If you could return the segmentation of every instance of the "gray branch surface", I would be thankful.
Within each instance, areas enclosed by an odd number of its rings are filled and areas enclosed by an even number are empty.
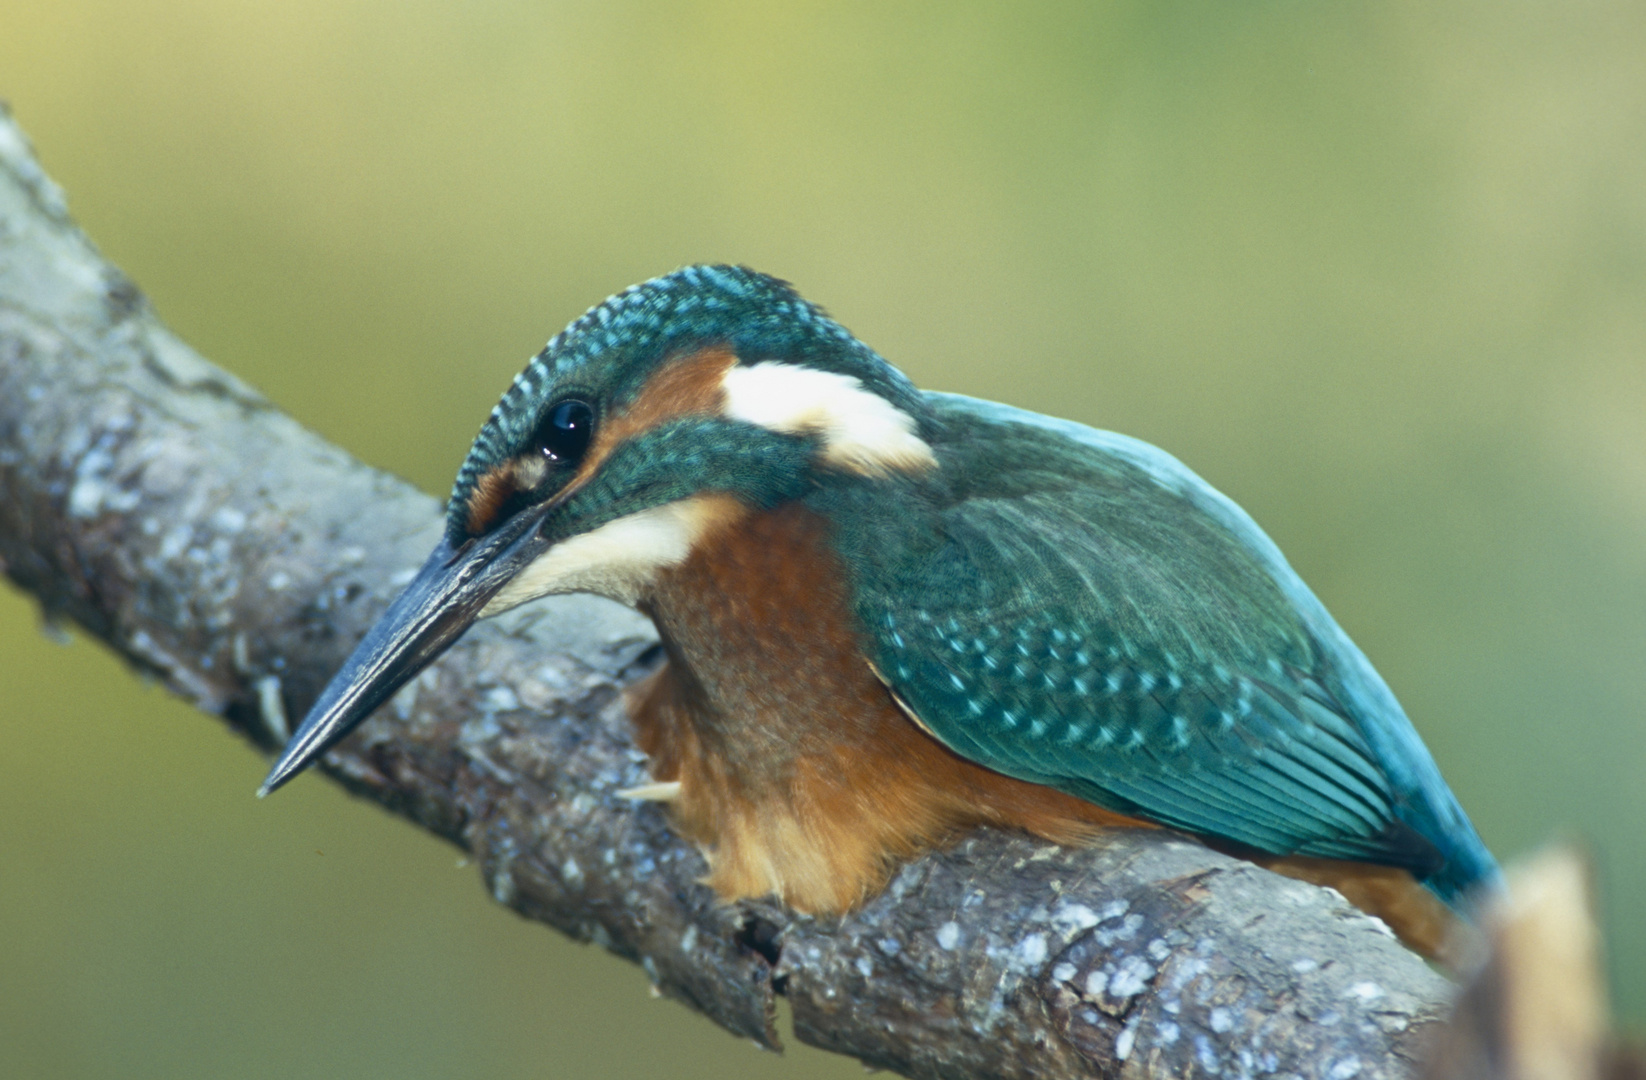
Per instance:
[[[1335,893],[1284,879],[1164,831],[1121,831],[1091,849],[1069,850],[989,831],[904,868],[887,892],[844,920],[802,918],[774,903],[720,904],[699,881],[704,860],[671,832],[662,810],[614,794],[647,778],[622,708],[622,690],[656,663],[653,630],[641,616],[596,599],[568,596],[477,628],[326,760],[338,782],[472,851],[496,901],[642,965],[657,987],[735,1032],[775,1047],[774,994],[790,998],[799,1039],[913,1077],[1410,1076],[1450,998],[1450,985]],[[182,696],[271,751],[434,543],[441,523],[437,502],[322,441],[168,332],[138,291],[80,232],[10,116],[0,111],[0,561],[11,580],[37,597],[48,617],[71,619]]]

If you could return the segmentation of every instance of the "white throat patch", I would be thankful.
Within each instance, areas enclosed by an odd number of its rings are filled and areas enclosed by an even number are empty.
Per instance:
[[[865,389],[859,378],[770,360],[750,365],[732,366],[723,377],[726,416],[787,434],[817,434],[823,441],[822,458],[830,465],[861,474],[881,476],[893,471],[915,472],[937,467],[931,448],[915,434],[915,420],[883,398]]]
[[[696,496],[634,513],[558,543],[516,574],[479,614],[485,619],[542,596],[587,591],[634,607],[662,569],[684,562],[697,542],[721,524],[728,523],[743,512],[736,500],[723,496]]]

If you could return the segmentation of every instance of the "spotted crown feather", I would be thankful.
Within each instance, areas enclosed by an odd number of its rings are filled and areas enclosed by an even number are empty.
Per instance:
[[[626,403],[665,357],[717,343],[729,345],[743,363],[779,358],[857,377],[868,388],[912,413],[922,408],[919,393],[904,376],[817,305],[805,300],[785,281],[738,265],[692,265],[625,289],[593,307],[552,338],[517,377],[488,416],[457,475],[448,506],[448,533],[455,538],[462,535],[469,497],[481,477],[502,462],[525,451],[543,409],[564,393],[575,392],[599,399],[606,410]]]

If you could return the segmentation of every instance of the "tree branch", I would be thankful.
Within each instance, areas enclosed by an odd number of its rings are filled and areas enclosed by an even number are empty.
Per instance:
[[[478,628],[333,754],[324,767],[338,781],[473,852],[497,901],[643,965],[658,987],[735,1032],[775,1046],[773,993],[790,997],[800,1039],[915,1077],[1030,1077],[1199,1075],[1408,1076],[1449,996],[1447,983],[1334,893],[1280,878],[1165,831],[1121,831],[1092,849],[1068,850],[988,831],[903,869],[886,893],[844,920],[804,919],[771,902],[720,905],[700,883],[702,857],[672,834],[661,811],[614,794],[646,779],[621,703],[622,690],[656,663],[652,628],[639,616],[600,600],[570,596]],[[0,112],[0,560],[12,580],[38,597],[49,618],[70,618],[189,700],[271,750],[430,548],[441,525],[437,502],[323,442],[167,332],[131,282],[103,260],[76,227],[9,116]]]

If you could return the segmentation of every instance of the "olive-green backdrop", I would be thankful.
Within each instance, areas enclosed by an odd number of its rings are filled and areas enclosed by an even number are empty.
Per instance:
[[[738,260],[792,279],[922,384],[995,398],[1142,436],[1169,449],[1253,512],[1394,686],[1490,845],[1508,858],[1559,835],[1589,843],[1604,887],[1616,1003],[1638,1025],[1646,1012],[1646,313],[1646,5],[1614,2],[1178,2],[998,4],[528,2],[513,0],[0,0],[0,86],[85,227],[187,340],[361,458],[441,493],[498,391],[550,334],[608,292],[692,260]],[[641,972],[496,909],[454,851],[310,778],[263,804],[251,798],[266,763],[221,727],[145,685],[91,643],[42,635],[29,599],[0,587],[0,1077],[852,1077],[856,1064],[805,1050],[766,1056],[648,992]]]

